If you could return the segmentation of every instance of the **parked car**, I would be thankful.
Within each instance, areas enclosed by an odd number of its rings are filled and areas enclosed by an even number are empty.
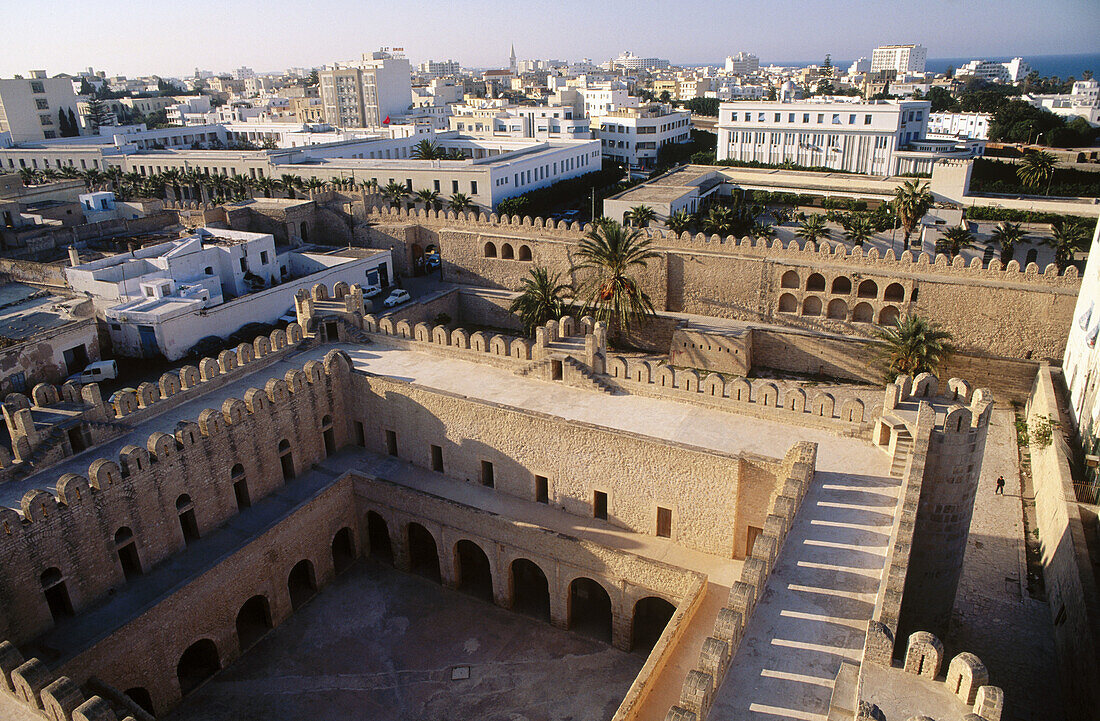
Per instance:
[[[432,254],[428,254],[424,256],[424,264],[426,270],[435,270],[439,268],[441,264],[441,259],[439,255],[434,253]]]
[[[115,379],[118,375],[118,369],[116,361],[112,360],[89,363],[81,372],[72,375],[66,380],[72,380],[82,384],[94,383],[110,379]]]
[[[373,285],[367,285],[363,287],[363,294],[364,298],[372,298],[381,294],[382,290],[381,286]]]
[[[278,318],[277,322],[288,324],[297,322],[298,321],[296,308],[292,306],[288,309],[286,313]]]
[[[572,222],[576,221],[579,217],[581,211],[577,210],[568,210],[560,214],[561,219],[568,222]]]
[[[396,289],[385,299],[383,303],[385,307],[394,307],[400,304],[411,300],[410,294],[405,289]]]

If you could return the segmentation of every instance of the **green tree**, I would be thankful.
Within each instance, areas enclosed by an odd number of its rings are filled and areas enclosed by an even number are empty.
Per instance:
[[[716,234],[722,236],[726,236],[732,233],[733,225],[733,215],[730,209],[723,206],[717,205],[710,208],[702,220],[701,224],[704,231],[710,234]]]
[[[656,213],[653,208],[643,204],[631,208],[627,213],[630,224],[635,227],[640,228],[645,228],[656,217]]]
[[[1024,186],[1036,190],[1043,182],[1047,182],[1047,192],[1049,193],[1050,185],[1054,177],[1057,159],[1052,153],[1045,151],[1031,151],[1024,154],[1017,168],[1017,176]]]
[[[665,224],[669,229],[678,234],[682,233],[690,228],[693,222],[692,216],[684,210],[679,210],[669,216]]]
[[[525,195],[521,195],[501,200],[497,206],[498,215],[515,216],[521,216],[528,206],[529,200]]]
[[[816,242],[820,239],[828,239],[830,235],[830,231],[826,226],[826,218],[820,214],[811,214],[799,223],[795,236],[808,242]]]
[[[310,177],[304,184],[304,189],[313,192],[321,191],[326,187],[326,182],[316,177]]]
[[[1013,257],[1016,245],[1023,241],[1027,237],[1020,224],[1006,221],[1001,223],[991,233],[990,240],[998,244],[1000,252],[1000,260],[1002,264],[1007,264]]]
[[[861,214],[857,214],[850,217],[845,224],[845,228],[844,237],[846,241],[856,246],[861,246],[872,237],[875,231],[874,225],[869,216]]]
[[[462,192],[452,194],[448,202],[448,206],[450,210],[456,213],[461,213],[466,212],[473,207],[473,203],[470,197]]]
[[[273,192],[279,188],[278,182],[270,177],[264,176],[256,179],[255,184],[255,188],[263,193],[265,198],[271,198]]]
[[[973,246],[974,237],[970,230],[967,226],[964,220],[962,225],[956,226],[949,228],[943,232],[937,246],[937,251],[946,253],[953,259],[964,249],[969,248]]]
[[[387,185],[382,188],[380,192],[385,200],[390,203],[391,207],[396,208],[400,208],[403,200],[407,197],[409,192],[406,186],[391,180]]]
[[[93,96],[89,98],[85,115],[92,134],[98,133],[99,128],[110,124],[110,111],[107,105],[102,99]]]
[[[649,260],[660,257],[651,248],[651,241],[643,236],[640,230],[625,228],[613,220],[605,219],[599,222],[583,237],[576,255],[582,261],[575,267],[591,271],[591,276],[585,284],[585,313],[592,313],[596,319],[608,322],[617,321],[622,329],[627,330],[633,320],[655,315],[652,302],[631,273],[645,269]]]
[[[446,158],[446,151],[440,147],[432,140],[425,139],[418,142],[414,147],[412,151],[411,158],[419,160],[430,160]]]
[[[423,203],[425,210],[430,210],[434,209],[438,210],[440,203],[440,192],[430,189],[422,189],[413,194],[416,201]]]
[[[29,168],[20,168],[19,173],[23,185],[28,186],[34,185],[38,182],[39,178],[38,172],[36,170]]]
[[[933,86],[929,91],[925,99],[931,102],[931,112],[945,112],[955,110],[958,106],[958,102],[950,93],[946,88],[939,86]]]
[[[934,200],[929,188],[929,184],[916,179],[904,182],[895,188],[894,197],[890,202],[903,230],[904,236],[904,246],[908,248],[911,235],[916,226],[928,211],[932,208]]]
[[[1076,253],[1084,247],[1087,237],[1087,229],[1076,219],[1060,218],[1051,224],[1052,236],[1045,240],[1046,244],[1053,248],[1055,253],[1055,263],[1060,272],[1065,270],[1073,261]]]
[[[876,329],[875,334],[882,343],[880,358],[886,380],[892,383],[899,375],[906,374],[914,376],[924,372],[935,374],[954,351],[951,341],[953,336],[933,322],[912,314],[908,314],[889,325]]]
[[[694,114],[711,117],[717,117],[718,115],[720,101],[716,98],[693,98],[683,102],[683,107]]]
[[[531,267],[527,276],[521,282],[521,286],[516,290],[520,294],[511,303],[509,311],[519,316],[523,324],[525,334],[533,336],[536,328],[549,321],[561,318],[565,311],[565,296],[570,286],[561,283],[559,274],[551,274],[544,266]]]
[[[672,100],[671,95],[668,90],[663,90],[660,94],[658,98],[660,103],[668,103]]]

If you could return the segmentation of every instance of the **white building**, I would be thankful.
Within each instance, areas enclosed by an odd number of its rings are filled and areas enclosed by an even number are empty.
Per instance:
[[[417,71],[422,75],[432,77],[437,77],[451,75],[457,75],[461,73],[461,67],[459,62],[451,60],[441,61],[434,61],[430,60],[418,65]]]
[[[1022,99],[1036,107],[1043,108],[1068,119],[1076,117],[1083,117],[1093,126],[1100,125],[1100,83],[1094,79],[1075,82],[1070,94],[1023,95]]]
[[[1091,243],[1088,261],[1082,274],[1079,293],[1068,337],[1062,366],[1069,393],[1071,417],[1077,425],[1087,453],[1096,454],[1100,413],[1100,351],[1097,347],[1097,339],[1100,334],[1100,223],[1098,223]]]
[[[171,361],[183,357],[199,340],[211,336],[226,337],[248,323],[272,324],[294,306],[295,291],[320,283],[330,286],[337,282],[368,284],[372,272],[376,281],[392,267],[389,251],[377,251],[364,258],[277,251],[272,235],[200,227],[192,236],[72,267],[63,271],[72,290],[90,295],[108,330],[116,354],[143,357],[162,355]]]
[[[452,106],[449,118],[450,129],[484,137],[533,138],[543,140],[563,138],[581,140],[592,138],[589,119],[576,113],[574,106],[546,105],[528,106],[472,103]]]
[[[787,162],[805,166],[827,167],[852,172],[879,175],[893,175],[909,172],[929,172],[936,159],[971,157],[976,154],[972,147],[949,140],[935,140],[926,138],[930,103],[926,101],[864,101],[842,102],[836,98],[815,99],[796,102],[742,102],[721,104],[718,124],[717,159],[778,165]]]
[[[647,58],[639,57],[628,51],[626,51],[610,61],[611,69],[620,69],[630,71],[664,69],[670,67],[670,60],[651,57]]]
[[[892,45],[880,46],[874,49],[872,54],[870,72],[893,70],[900,74],[909,73],[921,73],[925,72],[927,56],[927,49],[918,43],[908,45]]]
[[[600,141],[603,156],[613,161],[624,163],[633,171],[651,170],[655,166],[659,149],[665,145],[689,142],[691,138],[690,129],[690,111],[672,110],[669,106],[655,103],[641,108],[624,108],[591,118],[594,134]]]
[[[403,114],[409,107],[411,94],[411,65],[403,55],[380,51],[372,53],[364,53],[361,60],[351,63],[340,63],[326,67],[319,73],[320,87],[326,122],[338,127],[364,128],[377,127],[387,124],[387,118]]]
[[[8,131],[12,143],[32,142],[63,137],[59,112],[64,112],[67,124],[71,114],[76,123],[76,135],[81,132],[78,105],[78,97],[74,92],[72,80],[68,77],[47,78],[44,71],[32,71],[30,79],[0,79],[0,134]]]
[[[1005,83],[1015,83],[1024,79],[1031,71],[1030,66],[1019,56],[1008,62],[998,62],[982,60],[972,60],[957,69],[956,76],[968,76],[992,82]]]
[[[628,89],[616,83],[608,82],[589,84],[581,83],[558,89],[550,99],[551,105],[572,105],[578,114],[589,117],[593,117],[626,108],[637,108],[640,104],[639,98],[629,94]]]
[[[927,131],[930,135],[941,135],[958,136],[986,140],[988,139],[988,128],[991,117],[989,113],[930,113]]]
[[[847,70],[847,75],[854,76],[870,72],[871,68],[871,61],[865,57],[861,57],[852,63]]]
[[[734,55],[725,57],[725,72],[729,74],[740,75],[750,75],[759,72],[759,56],[741,51]]]

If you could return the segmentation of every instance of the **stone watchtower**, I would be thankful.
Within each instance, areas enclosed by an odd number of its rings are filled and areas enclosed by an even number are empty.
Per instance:
[[[888,386],[879,441],[886,439],[885,426],[893,426],[895,456],[908,445],[908,457],[903,467],[903,494],[915,492],[913,484],[920,483],[915,518],[902,518],[901,523],[912,522],[913,532],[896,638],[905,639],[915,631],[929,631],[944,639],[955,598],[968,538],[993,402],[988,389],[972,390],[964,380],[950,379],[944,392],[939,391],[937,378],[923,373],[915,379],[904,376]],[[910,432],[912,441],[905,439],[906,431]]]

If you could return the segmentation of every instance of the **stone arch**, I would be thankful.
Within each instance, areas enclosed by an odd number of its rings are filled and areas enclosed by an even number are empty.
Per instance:
[[[59,402],[59,394],[57,389],[52,385],[45,383],[39,383],[32,388],[31,398],[35,407],[42,407],[54,405]]]
[[[124,691],[124,695],[152,716],[156,712],[153,704],[151,695],[145,687],[133,687]]]
[[[402,338],[410,338],[412,335],[410,324],[407,320],[401,319],[394,325],[395,335]]]
[[[357,556],[356,548],[353,531],[350,527],[344,526],[334,534],[331,544],[331,549],[334,571],[339,574],[348,569],[354,562]]]
[[[850,279],[845,276],[838,276],[832,281],[830,293],[848,295],[852,292],[852,284]]]
[[[181,383],[179,375],[171,373],[164,373],[158,381],[159,392],[162,398],[168,398],[181,391]]]
[[[225,428],[224,421],[224,417],[221,412],[213,409],[207,408],[200,412],[198,419],[199,425],[202,435],[210,437],[217,435],[223,432]]]
[[[147,441],[146,447],[157,463],[162,463],[169,459],[178,450],[177,441],[173,435],[158,431],[150,435]]]
[[[861,298],[873,299],[878,297],[878,285],[874,280],[866,279],[859,283],[857,293],[857,297]]]
[[[777,407],[779,404],[779,388],[773,383],[769,382],[765,382],[759,385],[756,395],[758,403],[766,407]]]
[[[752,387],[746,378],[736,378],[728,384],[729,392],[729,396],[731,400],[748,403],[752,398]]]
[[[122,475],[129,477],[148,469],[151,462],[149,451],[145,449],[134,445],[126,445],[119,453],[119,461]]]
[[[428,325],[422,321],[414,325],[413,330],[413,336],[416,341],[421,342],[432,342],[430,331]]]
[[[885,306],[880,310],[878,322],[881,325],[891,325],[896,323],[900,317],[900,312],[895,306]]]
[[[814,396],[812,403],[812,409],[813,415],[829,418],[834,417],[835,400],[832,395],[826,392],[821,392]]]
[[[489,350],[490,354],[498,356],[508,356],[508,347],[506,338],[501,335],[493,335],[489,342]]]
[[[657,368],[656,375],[654,379],[654,383],[661,386],[672,388],[676,386],[675,374],[672,368],[666,365],[662,365]]]
[[[949,692],[953,694],[967,706],[973,705],[979,687],[988,685],[988,671],[978,657],[968,652],[963,652],[954,657],[949,665],[945,682]]]
[[[511,260],[515,259],[514,249],[510,243],[506,242],[501,244],[500,255],[501,259],[507,259]]]
[[[446,346],[450,344],[450,339],[449,334],[445,326],[437,325],[431,329],[431,342],[440,345]]]
[[[88,477],[92,487],[98,490],[105,490],[115,485],[121,478],[121,472],[118,465],[110,460],[101,458],[94,461],[90,464]]]
[[[259,594],[248,599],[240,608],[236,617],[235,625],[240,652],[242,653],[262,638],[273,626],[269,600],[265,595]]]
[[[835,298],[829,301],[826,314],[827,318],[838,320],[847,320],[848,304],[842,298]]]
[[[803,301],[801,314],[804,316],[820,316],[822,313],[822,300],[816,296],[807,296]]]
[[[289,394],[285,380],[276,378],[272,378],[267,381],[264,389],[272,405],[277,405],[287,402]]]
[[[491,333],[487,334],[482,331],[474,331],[470,337],[470,349],[477,352],[487,352],[488,344],[488,339],[494,335]]]
[[[699,374],[693,369],[680,370],[675,373],[676,379],[676,387],[692,393],[699,392],[700,388],[700,381]]]
[[[496,245],[491,241],[489,241],[484,244],[483,253],[484,257],[489,258],[494,258],[498,257],[497,249]]]
[[[865,302],[861,302],[856,304],[852,311],[851,320],[858,323],[872,323],[874,320],[874,310],[870,303]]]
[[[855,398],[850,398],[842,403],[840,414],[841,419],[847,422],[862,423],[864,419],[865,409],[862,400]]]
[[[795,412],[805,412],[807,399],[805,391],[801,388],[796,387],[788,390],[787,395],[786,407]]]
[[[709,373],[705,378],[702,385],[702,392],[707,395],[715,397],[723,397],[725,394],[725,383],[722,377],[715,373]]]
[[[51,681],[52,675],[47,666],[37,658],[32,658],[11,672],[11,683],[16,697],[29,707],[36,710],[42,708],[40,693]]]
[[[236,361],[238,367],[245,365],[254,361],[256,356],[254,346],[248,343],[240,343],[236,348]]]
[[[653,370],[650,362],[643,360],[633,359],[628,363],[627,378],[636,382],[648,384],[653,382]]]
[[[342,300],[350,293],[350,287],[346,281],[339,281],[333,285],[333,295],[336,301]]]
[[[934,680],[939,674],[943,656],[943,645],[936,636],[928,632],[919,631],[910,635],[907,648],[904,666],[906,672],[926,677]]]
[[[312,286],[311,291],[311,296],[314,301],[324,301],[329,299],[328,290],[326,286],[322,283],[317,283]]]
[[[800,287],[800,281],[799,274],[794,270],[788,270],[782,275],[780,287],[783,288],[789,288],[796,289]]]
[[[469,349],[469,337],[466,331],[460,327],[451,332],[451,345],[460,349]]]
[[[608,375],[618,378],[627,378],[627,365],[625,360],[619,356],[610,356],[607,361],[607,371]]]
[[[791,313],[793,314],[798,312],[798,302],[796,297],[793,294],[787,293],[780,295],[778,309],[780,313]]]
[[[434,536],[426,527],[416,522],[411,522],[406,525],[405,531],[406,545],[408,553],[410,571],[426,577],[437,582],[441,581],[440,566],[437,541]]]
[[[648,653],[656,644],[675,611],[675,606],[665,599],[655,596],[648,596],[638,600],[634,605],[631,629],[631,650],[643,650]]]
[[[528,262],[532,260],[532,255],[531,250],[529,246],[525,244],[519,246],[516,259],[519,261],[528,261]]]
[[[270,339],[266,336],[257,336],[253,342],[253,354],[255,358],[260,358],[268,355],[271,351],[271,346]]]
[[[894,282],[889,284],[884,291],[883,298],[885,301],[898,302],[904,302],[905,290],[901,283]]]
[[[944,431],[950,433],[956,433],[965,432],[970,429],[972,421],[972,413],[969,408],[960,406],[952,409],[947,413],[944,423]]]
[[[211,358],[203,358],[199,364],[199,377],[202,382],[207,382],[217,377],[220,373],[217,362]]]
[[[513,610],[546,621],[550,621],[550,594],[547,576],[538,564],[525,558],[516,558],[510,565],[509,587]]]
[[[913,380],[913,384],[910,393],[911,397],[923,397],[928,398],[935,397],[938,393],[938,379],[931,373],[924,372],[917,375]]]
[[[308,559],[302,559],[295,564],[289,573],[287,579],[287,587],[293,610],[298,610],[315,595],[317,588],[317,582],[313,563]]]
[[[247,417],[248,411],[246,404],[241,399],[235,398],[227,398],[223,403],[221,409],[224,418],[227,423],[234,425],[239,423]]]
[[[454,569],[457,589],[486,601],[491,601],[493,597],[493,588],[492,573],[489,559],[484,551],[476,542],[463,538],[456,543],[453,550],[454,562]]]
[[[195,642],[184,651],[177,665],[177,677],[182,695],[186,695],[220,670],[221,664],[216,644],[212,639],[204,638]]]
[[[823,275],[815,272],[808,277],[806,283],[805,290],[813,292],[824,292],[826,288],[826,282]]]
[[[393,561],[393,547],[389,532],[389,524],[383,516],[372,509],[366,514],[367,538],[369,553],[371,557],[385,562],[392,565]]]
[[[512,340],[510,348],[510,353],[512,357],[523,360],[531,360],[530,345],[526,339],[520,338],[516,338]]]
[[[609,643],[612,639],[613,613],[610,594],[600,583],[590,578],[581,576],[572,580],[568,587],[568,628],[600,639]]]
[[[90,498],[91,486],[86,478],[77,474],[67,473],[60,477],[57,483],[57,489],[58,499],[67,507],[72,508]],[[11,534],[11,529],[6,529],[7,533]]]
[[[287,371],[284,375],[284,380],[288,393],[293,394],[299,393],[305,388],[306,382],[305,374],[301,369],[293,368]]]

